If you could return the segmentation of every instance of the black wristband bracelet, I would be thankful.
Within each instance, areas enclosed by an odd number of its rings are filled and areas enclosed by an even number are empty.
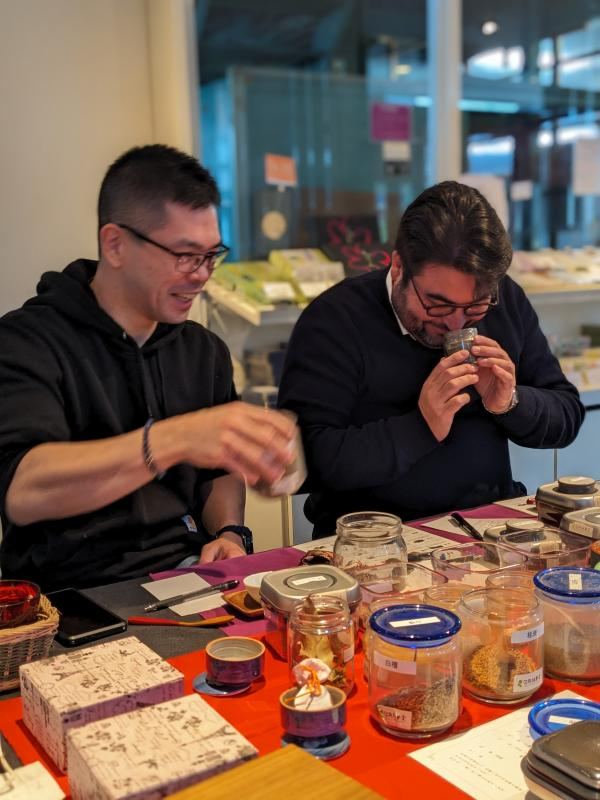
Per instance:
[[[217,538],[226,532],[232,532],[239,536],[242,540],[244,548],[247,554],[251,554],[254,552],[253,547],[253,535],[251,530],[247,526],[230,524],[223,527],[214,534],[214,538]]]
[[[154,418],[149,417],[144,426],[143,430],[142,449],[144,461],[147,468],[153,475],[160,480],[164,476],[164,472],[159,471],[154,461],[154,459],[150,445],[149,438],[149,432],[151,427],[155,422]]]

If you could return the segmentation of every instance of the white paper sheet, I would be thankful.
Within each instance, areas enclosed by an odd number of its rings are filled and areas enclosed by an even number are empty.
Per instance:
[[[520,709],[498,719],[473,728],[468,731],[441,742],[430,745],[408,755],[477,800],[526,800],[527,788],[519,765],[530,748],[532,742],[527,719],[530,706]],[[569,691],[563,691],[553,697],[560,698],[581,696]]]
[[[0,774],[0,796],[5,800],[31,800],[35,798],[39,800],[62,800],[65,796],[61,788],[39,761],[28,765],[17,768],[9,772]]]
[[[533,497],[529,495],[495,502],[494,505],[498,505],[520,511],[528,514],[532,516],[537,516],[537,512]]]
[[[185,573],[185,574],[146,583],[141,585],[159,601],[166,600],[174,596],[200,590],[211,585],[195,573]],[[221,593],[216,593],[207,596],[189,600],[169,607],[172,611],[181,616],[194,614],[223,606],[225,602]]]
[[[452,518],[448,516],[444,516],[427,522],[427,526],[437,530],[459,534],[464,534],[463,530],[455,524]],[[479,533],[483,534],[487,528],[493,525],[505,523],[507,519],[475,518],[465,518]],[[465,533],[465,542],[474,539]],[[510,521],[514,521],[513,517]]]

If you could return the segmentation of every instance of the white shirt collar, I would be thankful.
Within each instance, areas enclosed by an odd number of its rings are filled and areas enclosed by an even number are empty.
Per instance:
[[[411,335],[403,325],[396,311],[392,302],[392,283],[391,268],[390,268],[386,277],[386,286],[391,307],[395,316],[401,331],[403,335]]]

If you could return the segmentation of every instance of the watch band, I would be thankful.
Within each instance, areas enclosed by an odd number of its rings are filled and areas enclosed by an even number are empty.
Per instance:
[[[508,413],[514,409],[518,405],[519,399],[516,385],[514,386],[512,392],[510,403],[506,409],[500,412],[495,412],[489,409],[482,400],[483,408],[489,413],[495,416],[502,416]]]
[[[253,545],[253,535],[251,530],[247,526],[231,524],[229,525],[225,525],[214,534],[214,538],[217,538],[226,532],[233,532],[241,538],[245,550],[247,554],[251,554],[254,552]]]

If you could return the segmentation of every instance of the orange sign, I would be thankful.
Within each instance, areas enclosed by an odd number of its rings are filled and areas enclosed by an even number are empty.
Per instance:
[[[267,153],[264,158],[265,170],[265,183],[273,185],[294,186],[298,186],[297,174],[295,160],[293,157]]]

